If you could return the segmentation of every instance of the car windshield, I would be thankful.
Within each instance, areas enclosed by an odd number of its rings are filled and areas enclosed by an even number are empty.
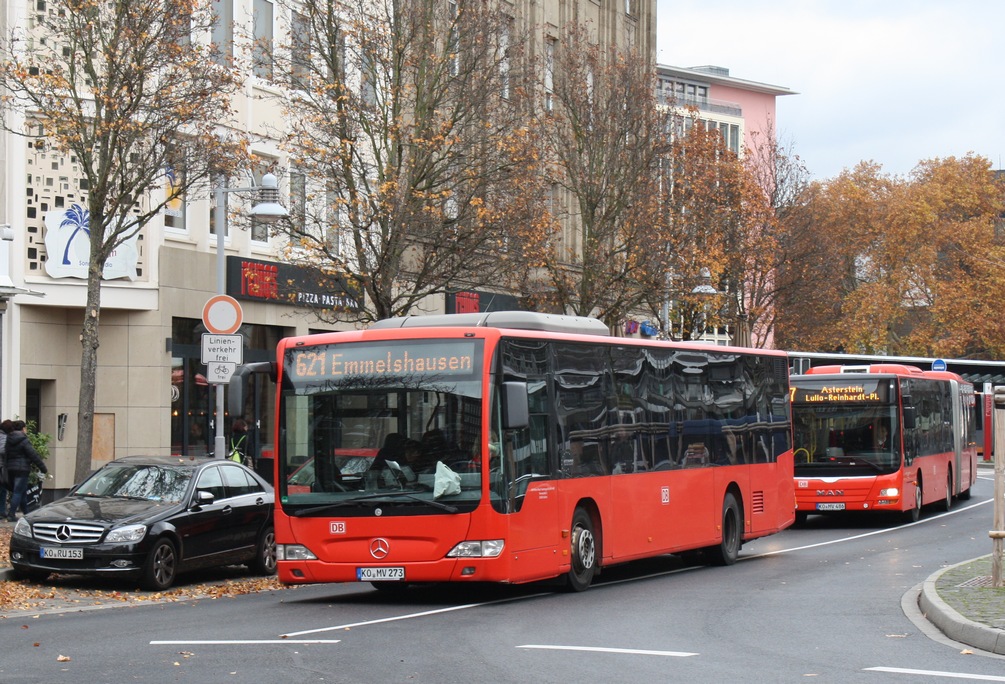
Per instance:
[[[377,504],[407,513],[442,509],[435,505],[442,502],[468,510],[477,504],[481,489],[481,340],[440,340],[412,342],[323,345],[295,349],[287,354],[284,370],[281,419],[280,478],[277,484],[281,505],[297,515],[334,506],[345,507],[348,515],[356,503],[370,511]]]
[[[191,468],[172,467],[144,464],[117,464],[113,463],[101,468],[79,486],[74,493],[79,496],[133,498],[174,503],[182,501],[193,472]]]

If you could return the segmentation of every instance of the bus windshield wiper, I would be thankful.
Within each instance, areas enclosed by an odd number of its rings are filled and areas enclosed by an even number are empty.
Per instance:
[[[386,499],[394,497],[404,497],[414,501],[432,506],[451,513],[458,512],[458,507],[436,501],[422,498],[405,492],[384,492],[360,496],[345,500],[296,510],[290,514],[295,517],[300,517],[346,506],[354,505],[360,502],[369,500]]]

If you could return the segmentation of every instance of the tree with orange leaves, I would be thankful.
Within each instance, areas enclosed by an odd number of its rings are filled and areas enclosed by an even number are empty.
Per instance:
[[[667,335],[688,339],[700,336],[707,327],[734,326],[750,314],[748,284],[763,278],[762,265],[773,248],[770,232],[763,230],[772,218],[764,193],[739,158],[725,147],[721,134],[704,123],[695,109],[678,109],[673,112],[670,146],[662,158],[661,177],[662,181],[661,214],[655,229],[665,260],[662,273],[653,273],[654,280],[662,278],[662,285],[649,291],[645,300],[652,314],[668,325]]]
[[[796,257],[783,277],[788,281],[778,328],[779,345],[805,350],[932,356],[1000,356],[1005,349],[1005,334],[995,310],[1005,293],[1005,246],[996,232],[1005,208],[1005,191],[987,159],[973,155],[922,161],[907,179],[885,175],[876,164],[864,163],[830,181],[813,184],[785,230]]]
[[[223,134],[218,125],[231,115],[231,97],[240,85],[231,67],[215,63],[213,48],[190,40],[194,32],[210,33],[213,20],[212,5],[208,0],[139,0],[107,2],[99,0],[48,0],[45,12],[33,13],[29,25],[16,28],[3,45],[2,80],[4,104],[9,109],[3,123],[10,131],[35,138],[47,150],[73,157],[82,179],[81,193],[86,199],[74,215],[73,238],[86,236],[89,252],[86,301],[83,318],[75,476],[78,481],[90,472],[103,269],[111,254],[138,233],[169,204],[203,185],[213,174],[229,174],[245,157],[245,141]]]

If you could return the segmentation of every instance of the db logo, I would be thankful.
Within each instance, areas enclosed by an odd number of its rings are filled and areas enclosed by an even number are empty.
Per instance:
[[[330,534],[336,535],[337,534],[346,534],[346,525],[344,521],[330,521]]]

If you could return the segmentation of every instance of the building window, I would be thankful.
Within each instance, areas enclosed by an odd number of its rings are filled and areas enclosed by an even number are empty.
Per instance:
[[[509,51],[511,36],[511,30],[512,18],[506,17],[503,23],[499,37],[500,70],[501,90],[502,98],[510,98],[510,60]]]
[[[212,4],[214,13],[211,39],[214,49],[215,60],[217,64],[226,65],[231,61],[233,54],[233,0],[213,0]]]
[[[273,75],[273,4],[268,0],[254,0],[254,7],[253,28],[254,32],[253,61],[254,75],[264,79],[272,79]]]
[[[177,190],[184,185],[184,172],[180,169],[171,167],[166,170],[164,188],[167,200],[164,206],[164,226],[175,231],[186,231],[186,209],[185,194]]]
[[[303,233],[306,228],[306,218],[307,188],[306,175],[302,172],[294,171],[290,173],[289,189],[290,217],[294,230]]]
[[[554,105],[555,55],[557,40],[553,38],[547,38],[545,44],[545,70],[544,77],[545,99],[544,106],[546,111],[553,111]]]
[[[311,53],[309,20],[305,15],[293,12],[291,22],[292,37],[291,48],[291,84],[294,88],[305,90],[309,87],[311,75],[311,64],[312,58]]]
[[[451,0],[448,4],[448,14],[451,24],[449,32],[449,43],[448,47],[449,71],[450,75],[455,76],[459,75],[460,43],[458,21],[458,5],[456,0]]]
[[[372,107],[376,105],[377,97],[376,85],[377,79],[377,64],[376,59],[372,51],[373,48],[368,47],[363,49],[361,62],[360,87],[360,96],[364,104]]]

